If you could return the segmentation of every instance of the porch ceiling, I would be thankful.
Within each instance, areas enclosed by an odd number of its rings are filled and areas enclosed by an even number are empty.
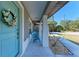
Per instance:
[[[30,16],[33,21],[38,21],[40,19],[41,15],[42,14],[45,7],[47,3],[46,1],[23,1],[23,3],[25,6]]]
[[[49,17],[59,10],[61,8],[68,2],[66,1],[49,1],[51,2],[47,1],[22,1],[23,4],[27,10],[30,17],[31,17],[32,21],[38,22],[37,21],[39,22],[42,18],[42,16],[45,14],[49,16],[47,17]]]
[[[48,7],[45,13],[47,16],[48,14],[48,18],[49,17],[54,14],[59,10],[67,3],[69,2],[67,1],[53,1],[55,2],[51,2]]]

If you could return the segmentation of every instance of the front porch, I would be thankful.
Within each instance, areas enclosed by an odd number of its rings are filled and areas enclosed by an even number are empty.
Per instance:
[[[0,38],[1,37],[4,39],[5,35],[6,36],[8,37],[7,39],[12,39],[12,40],[4,41],[1,39],[0,42],[0,54],[1,58],[3,56],[9,56],[7,57],[11,56],[9,57],[13,56],[26,57],[70,57],[79,56],[79,51],[78,53],[79,47],[79,46],[78,46],[73,43],[62,38],[60,38],[56,44],[57,44],[56,46],[60,47],[60,45],[63,49],[63,52],[65,47],[66,48],[68,48],[68,50],[66,49],[67,51],[69,50],[74,54],[69,54],[71,55],[67,54],[65,55],[64,53],[62,54],[58,54],[58,55],[54,53],[56,51],[54,50],[53,50],[49,47],[52,46],[53,41],[55,44],[55,39],[50,40],[48,36],[49,34],[49,30],[47,21],[49,17],[53,15],[63,7],[65,7],[63,6],[69,2],[67,1],[20,1],[18,2],[9,2],[9,3],[7,2],[4,3],[4,2],[1,2],[4,7],[6,6],[4,5],[6,3],[7,7],[10,8],[15,7],[17,8],[13,9],[10,9],[16,14],[17,18],[17,23],[19,24],[15,24],[18,26],[16,27],[15,25],[14,31],[12,30],[8,27],[2,23],[0,23],[1,25],[1,27],[3,24],[4,28],[2,27],[1,28],[3,28],[3,31],[2,33],[2,31],[0,31],[0,35],[1,33]],[[39,37],[38,39],[34,41],[32,33],[34,32],[32,31],[36,31],[36,29],[38,33],[35,38],[38,37]],[[8,6],[10,3],[12,3],[12,7],[11,6],[8,7]],[[13,31],[12,33],[8,32],[10,31],[8,30]],[[6,35],[8,34],[5,34],[7,32],[11,34]],[[1,36],[2,35],[3,32],[4,32],[4,34],[3,36]],[[5,30],[6,27],[7,30]],[[9,36],[12,35],[12,37]],[[17,10],[16,12],[14,11]],[[52,42],[51,44],[49,43]],[[72,47],[74,46],[75,48]],[[7,43],[7,47],[6,45]],[[52,48],[54,48],[53,46]],[[1,7],[2,9],[2,6]],[[64,48],[63,47],[64,45]],[[74,51],[75,50],[77,51]],[[6,40],[6,38],[5,39]]]
[[[23,54],[22,57],[53,57],[54,55],[49,48],[46,48],[41,45],[40,42],[33,42],[35,43],[31,42],[30,43]]]
[[[53,53],[57,51],[55,50],[50,49],[50,42],[49,44],[50,41],[48,36],[49,34],[49,30],[47,21],[50,16],[53,15],[63,7],[64,7],[65,4],[69,2],[67,1],[62,1],[58,2],[60,1],[56,2],[57,1],[50,2],[44,1],[46,2],[29,2],[31,1],[28,2],[24,1],[26,2],[21,2],[23,5],[25,9],[25,12],[27,9],[27,13],[29,16],[29,20],[31,21],[31,25],[30,30],[31,28],[30,37],[27,41],[27,38],[25,41],[24,48],[23,52],[24,51],[21,56],[24,57],[74,57],[79,55],[75,53],[79,51],[78,50],[76,51],[73,50],[78,48],[79,50],[79,47],[71,42],[70,42],[66,40],[61,38],[62,39],[56,40],[59,41],[55,44],[58,44],[55,46],[59,49],[61,49],[61,51],[59,52],[63,51],[63,53],[61,54],[54,54],[56,53]],[[32,32],[36,29],[38,32],[38,36],[40,41],[39,43],[38,38],[36,42],[31,41],[33,40],[32,36]],[[51,42],[56,42],[54,40],[56,39],[52,40]],[[75,46],[74,47],[73,49],[71,45]],[[26,27],[24,27],[25,29],[26,32]],[[66,53],[65,55],[65,51],[67,51]],[[27,18],[23,19],[26,20],[26,19]],[[54,48],[54,46],[51,47]],[[26,12],[25,15],[26,17]],[[63,49],[60,48],[62,47]],[[26,45],[27,43],[27,47]],[[26,22],[25,23],[26,25]],[[68,46],[69,45],[71,46]]]

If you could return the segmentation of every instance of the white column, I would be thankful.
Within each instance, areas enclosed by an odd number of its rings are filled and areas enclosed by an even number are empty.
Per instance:
[[[39,28],[39,38],[42,44],[42,23],[40,21]]]
[[[31,22],[31,33],[33,30],[33,24]]]
[[[31,29],[30,27],[32,33],[33,30],[33,24],[30,18],[29,18]]]
[[[44,15],[42,21],[43,19],[43,47],[49,47],[49,46],[48,33],[49,33],[47,21],[47,15]]]

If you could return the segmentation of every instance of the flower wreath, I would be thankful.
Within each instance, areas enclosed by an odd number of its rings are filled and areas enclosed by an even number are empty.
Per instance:
[[[2,10],[2,22],[9,26],[15,26],[16,24],[16,18],[13,13],[9,10]],[[13,20],[9,21],[9,15],[13,16],[12,17],[12,19]]]

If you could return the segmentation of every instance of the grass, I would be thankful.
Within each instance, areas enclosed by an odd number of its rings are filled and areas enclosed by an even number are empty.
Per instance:
[[[70,41],[79,45],[79,35],[66,34],[58,34],[60,35],[54,34],[49,34],[49,37],[55,37],[53,36],[58,37],[63,37]]]
[[[70,41],[75,43],[79,45],[79,35],[75,35],[67,34],[61,34],[63,37]]]

